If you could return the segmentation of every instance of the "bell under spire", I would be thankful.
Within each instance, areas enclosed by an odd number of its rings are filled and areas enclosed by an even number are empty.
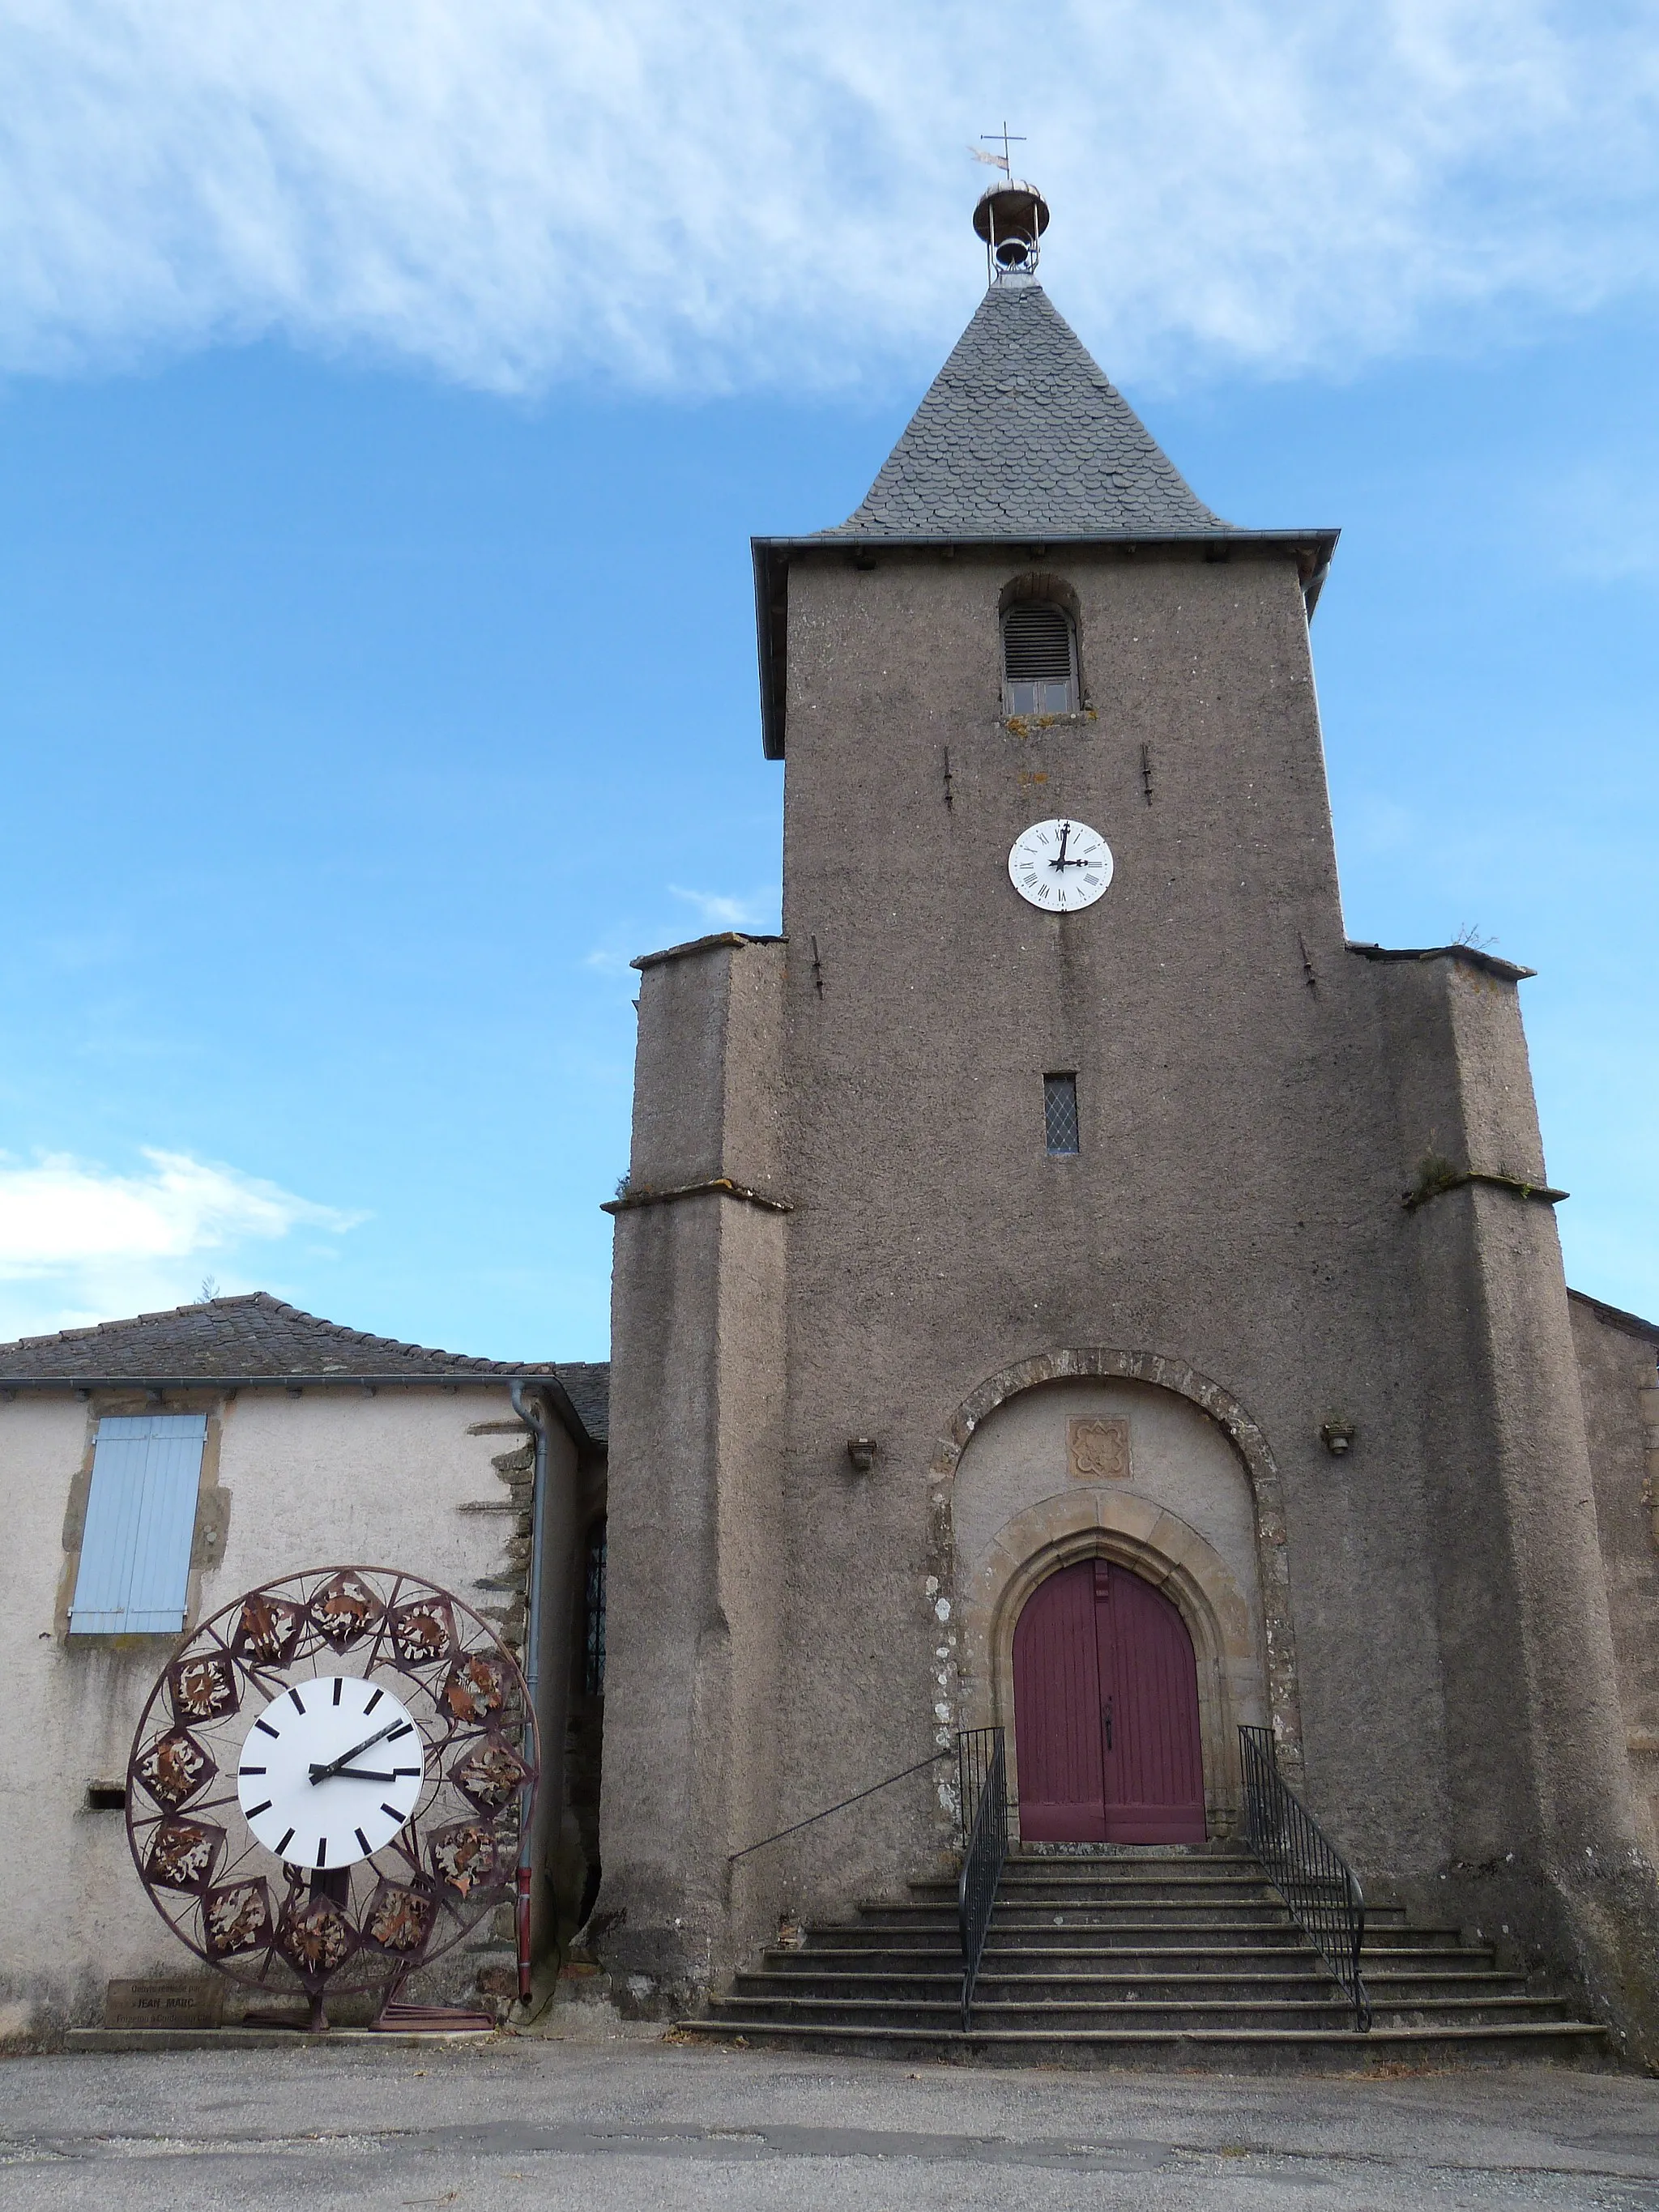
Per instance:
[[[1040,241],[1049,223],[1049,209],[1036,187],[1009,177],[985,190],[974,210],[973,228],[986,244],[988,278],[990,282],[1034,275],[1040,258]]]

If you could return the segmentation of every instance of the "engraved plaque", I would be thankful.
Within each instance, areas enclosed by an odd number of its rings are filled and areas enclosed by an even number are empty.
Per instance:
[[[1068,1423],[1067,1470],[1071,1480],[1088,1483],[1128,1480],[1131,1474],[1129,1422],[1125,1419],[1074,1419]]]
[[[103,2023],[110,2028],[210,2028],[220,2026],[222,2017],[225,1985],[218,1978],[195,1977],[165,1979],[112,1979],[107,1984]]]

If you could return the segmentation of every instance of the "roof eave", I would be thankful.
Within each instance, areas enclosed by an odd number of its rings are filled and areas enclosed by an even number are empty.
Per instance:
[[[1659,1324],[1568,1286],[1568,1297],[1594,1312],[1605,1323],[1620,1331],[1659,1346]]]
[[[751,538],[751,555],[754,569],[758,665],[763,756],[769,760],[784,758],[784,715],[787,675],[783,657],[787,632],[787,585],[789,548],[810,541]]]
[[[516,1386],[515,1402],[526,1389],[537,1390],[550,1407],[568,1436],[580,1462],[605,1445],[606,1439],[594,1437],[587,1429],[556,1369],[537,1375],[507,1376],[508,1384]]]
[[[441,1370],[415,1373],[300,1372],[246,1376],[212,1374],[138,1375],[0,1375],[0,1400],[12,1400],[20,1395],[63,1391],[84,1398],[94,1393],[142,1392],[159,1397],[167,1393],[210,1391],[222,1395],[240,1390],[274,1389],[298,1395],[307,1390],[342,1389],[373,1394],[381,1389],[426,1388],[452,1392],[459,1388],[491,1387],[506,1391],[514,1385],[544,1393],[578,1448],[596,1449],[605,1442],[586,1428],[556,1368],[488,1370]]]
[[[849,535],[821,532],[802,537],[752,537],[763,754],[768,759],[782,760],[786,748],[787,574],[790,558],[796,554],[1025,547],[1152,546],[1224,544],[1231,547],[1281,548],[1297,552],[1307,615],[1311,618],[1330,566],[1340,531],[1327,526],[1301,530],[1249,530],[1222,525],[1213,529],[1149,530],[1140,528],[1087,532],[957,532]]]

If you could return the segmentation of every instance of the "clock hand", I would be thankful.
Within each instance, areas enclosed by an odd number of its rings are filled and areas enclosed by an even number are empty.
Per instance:
[[[1067,863],[1066,855],[1072,825],[1070,822],[1062,822],[1060,854],[1054,865],[1062,869]]]
[[[313,1783],[337,1773],[352,1760],[392,1734],[402,1723],[394,1721],[329,1763],[313,1764],[311,1768],[311,1779]]]
[[[349,1766],[326,1769],[313,1766],[310,1779],[314,1783],[323,1778],[344,1778],[380,1783],[389,1783],[398,1778],[394,1772],[362,1770]]]

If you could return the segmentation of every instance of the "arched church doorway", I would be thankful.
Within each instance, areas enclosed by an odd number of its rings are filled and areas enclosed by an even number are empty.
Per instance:
[[[1063,1568],[1040,1583],[1020,1613],[1012,1643],[1020,1832],[1024,1841],[1156,1844],[1204,1841],[1206,1826],[1197,1670],[1192,1639],[1180,1612],[1168,1596],[1128,1569],[1101,1558]]]

